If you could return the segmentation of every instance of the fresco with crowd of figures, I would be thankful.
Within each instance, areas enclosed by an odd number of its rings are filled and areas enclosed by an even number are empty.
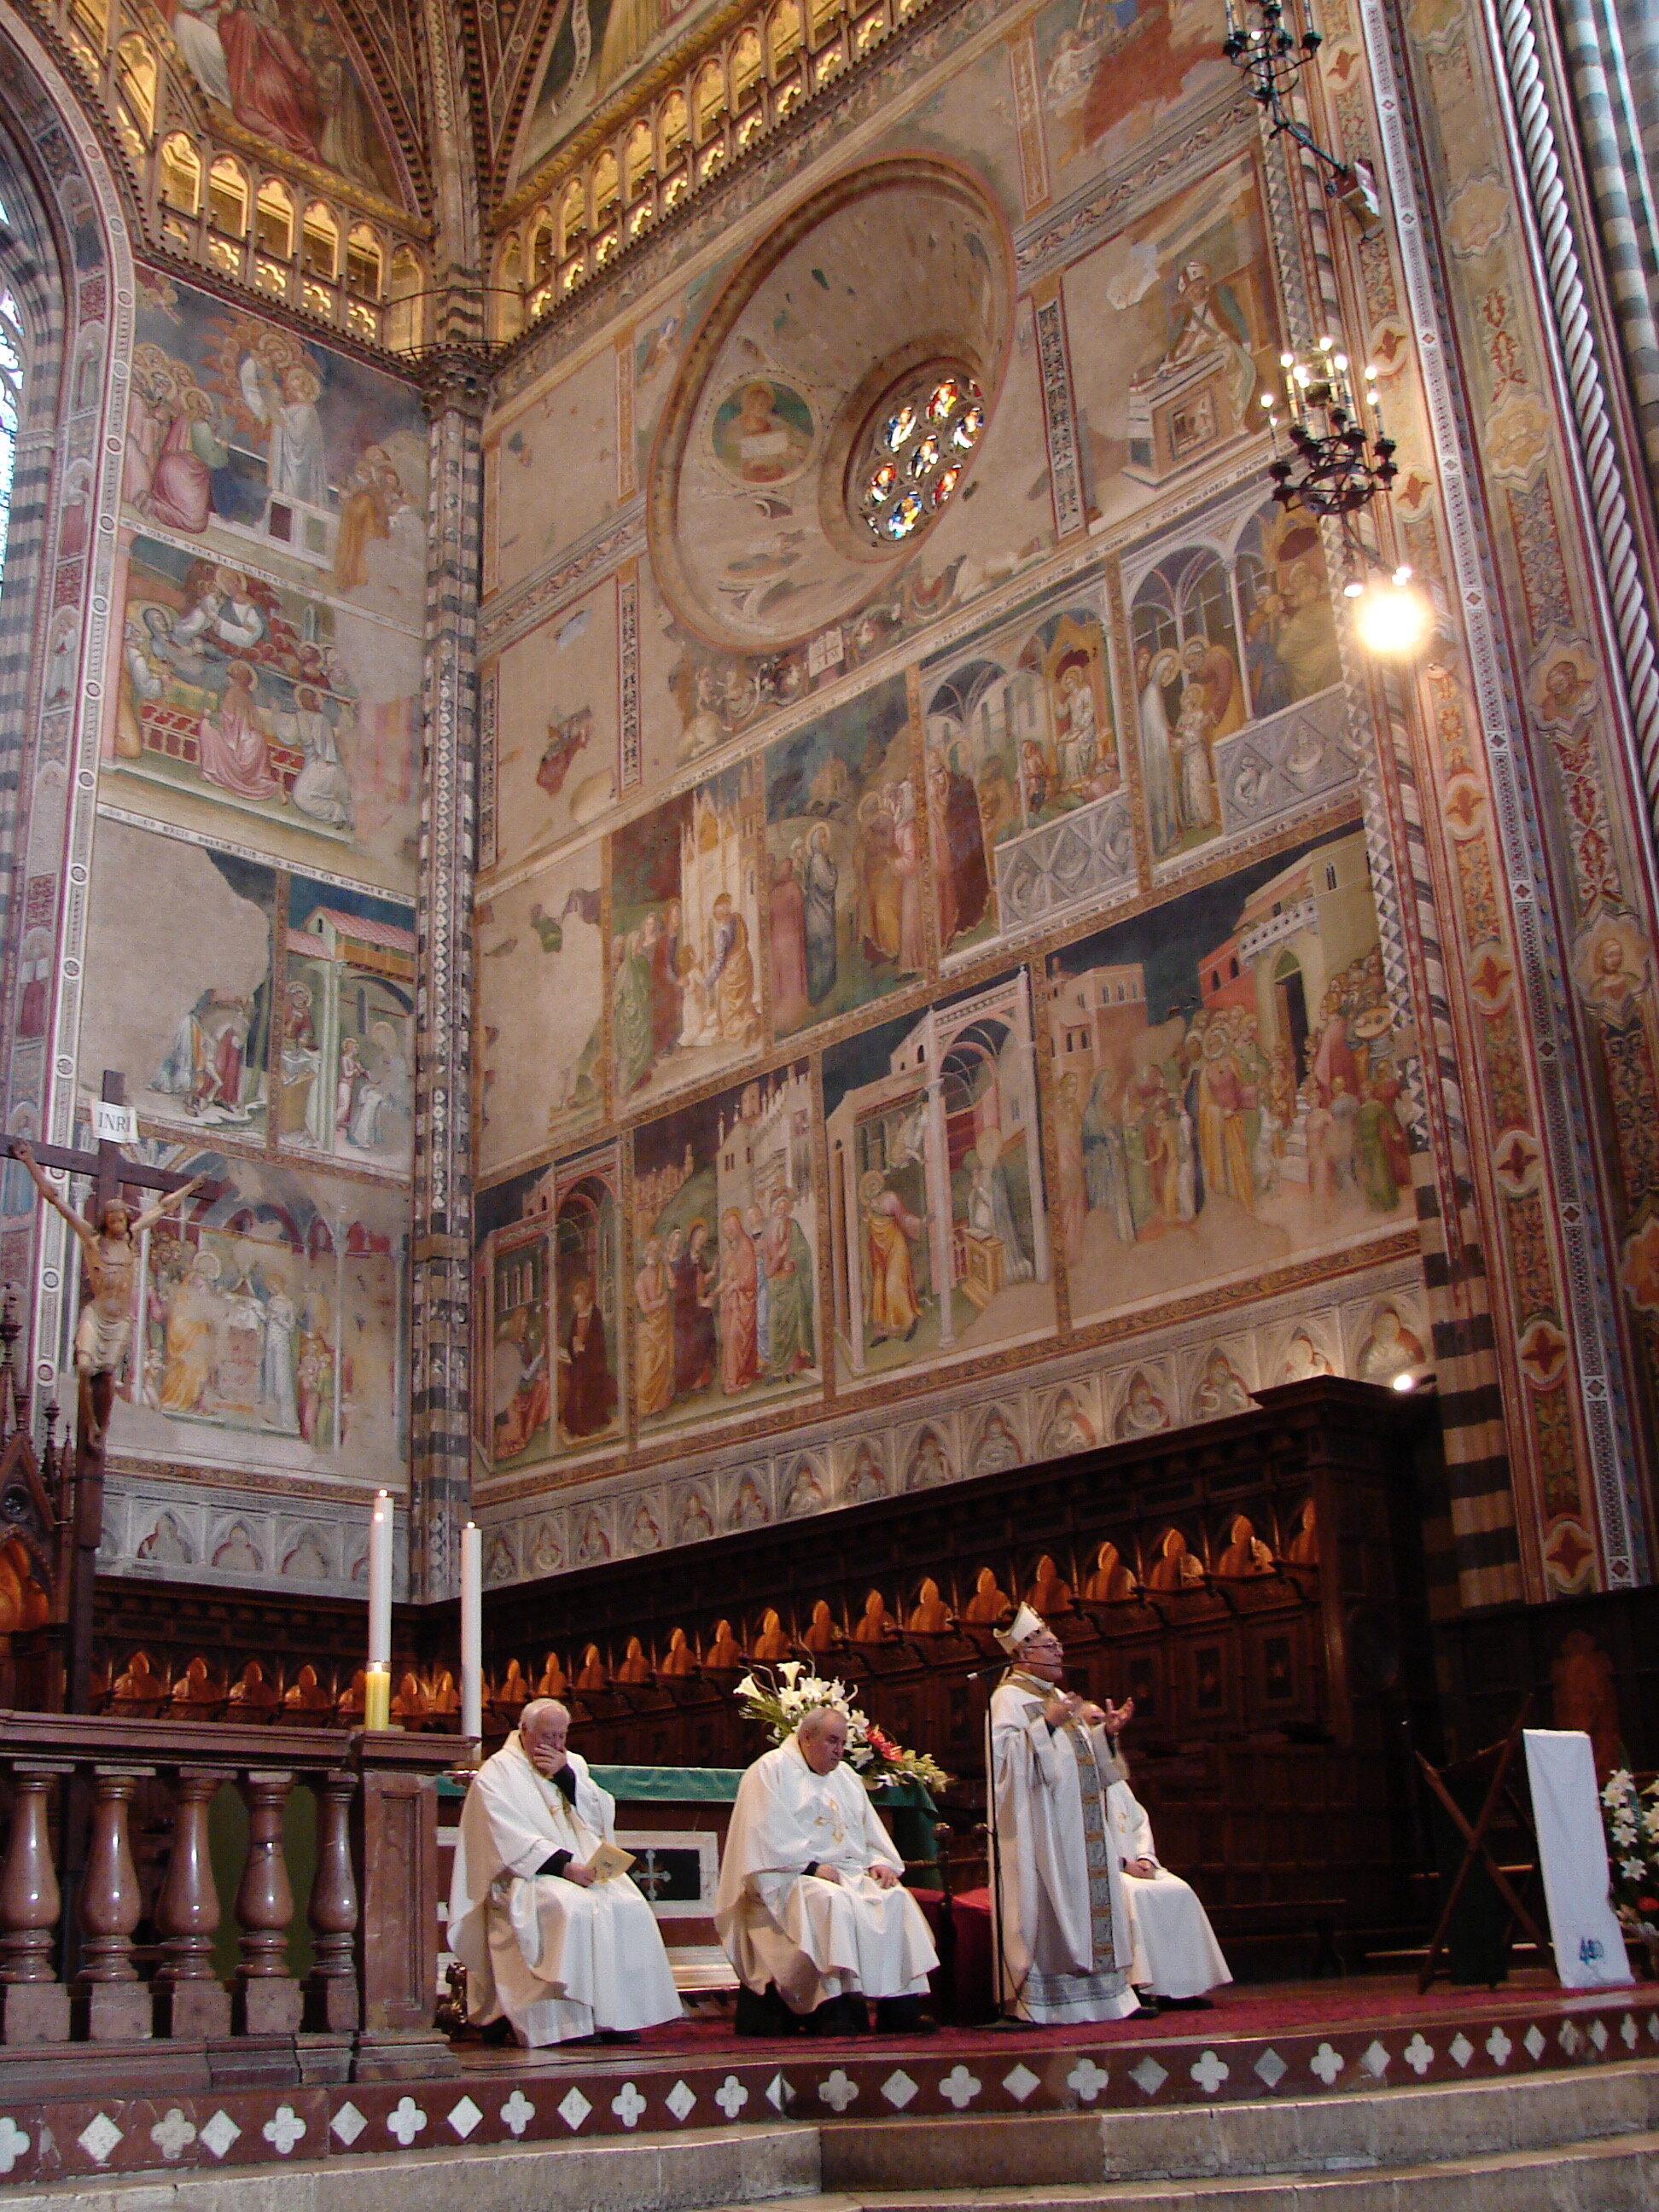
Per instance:
[[[483,1472],[676,1462],[697,1424],[783,1435],[859,1403],[1026,1369],[1067,1346],[1340,1267],[1407,1226],[1409,1019],[1388,997],[1358,799],[1364,741],[1342,680],[1333,585],[1318,532],[1272,505],[1249,452],[1284,330],[1259,153],[1222,111],[1212,33],[1178,0],[1105,16],[1061,0],[1032,26],[1043,165],[1057,191],[1101,180],[1050,253],[1047,292],[1012,301],[1000,241],[1030,215],[1034,150],[1015,137],[1003,48],[935,74],[925,132],[890,122],[872,143],[858,194],[832,182],[804,235],[711,240],[639,297],[627,338],[527,378],[487,430],[485,676],[495,687],[495,848],[480,884],[480,1281],[492,1298],[478,1436]],[[1223,1349],[1205,1395],[1150,1356],[1104,1411],[1078,1379],[1035,1422],[996,1401],[972,1419],[923,1410],[896,1446],[903,1482],[1014,1462],[1052,1439],[1216,1410],[1250,1363]],[[520,155],[544,153],[651,51],[670,19],[599,3],[561,12]],[[607,1374],[562,1421],[574,1310],[556,1283],[556,1205],[591,1143],[604,1149],[617,1217],[580,1341],[606,1345]],[[692,1516],[816,1510],[835,1487],[816,1457],[775,1496],[746,1463]],[[601,571],[618,501],[639,487],[645,528]],[[550,507],[535,491],[557,456],[562,497]]]

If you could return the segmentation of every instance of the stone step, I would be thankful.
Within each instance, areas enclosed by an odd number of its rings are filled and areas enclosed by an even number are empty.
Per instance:
[[[1218,2179],[1288,2173],[1312,2176],[1362,2168],[1406,2168],[1452,2158],[1547,2150],[1553,2146],[1659,2131],[1659,2061],[1641,2059],[1559,2075],[1352,2092],[1322,2099],[1245,2100],[1139,2111],[930,2121],[921,2148],[915,2132],[885,2123],[838,2122],[823,2128],[823,2186],[857,2192],[915,2190],[921,2156],[929,2181],[940,2190],[1096,2186],[1114,2181]]]
[[[819,2188],[819,2130],[813,2125],[782,2123],[564,2142],[470,2150],[462,2147],[351,2160],[315,2161],[210,2172],[147,2172],[3,2190],[5,2212],[681,2212],[782,2199],[796,2203]]]
[[[1659,2131],[1591,2142],[1360,2172],[1275,2174],[1182,2181],[1121,2181],[1091,2186],[842,2191],[750,2204],[742,2212],[1652,2212],[1659,2203]]]

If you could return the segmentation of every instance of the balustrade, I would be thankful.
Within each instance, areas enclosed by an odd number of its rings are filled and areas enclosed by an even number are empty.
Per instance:
[[[173,1831],[167,1874],[154,1915],[163,1954],[155,1976],[156,2028],[164,2036],[220,2036],[230,2033],[231,2011],[228,1994],[216,1978],[213,1962],[214,1936],[222,1916],[210,1856],[209,1809],[223,1777],[215,1767],[179,1767],[173,1776]]]
[[[444,2071],[453,2061],[433,2023],[437,1997],[436,1778],[459,1748],[453,1738],[302,1729],[9,1712],[0,1714],[0,1780],[10,1819],[0,1872],[0,2063],[11,2047],[189,2039],[259,2044],[261,2078],[300,2077],[299,2038],[317,2035],[344,2047],[355,2075]],[[234,1901],[238,1963],[231,1988],[220,1980],[214,1954],[223,1905],[211,1858],[211,1805],[224,1787],[237,1790],[247,1811],[248,1839]],[[284,1814],[295,1789],[309,1790],[316,1808],[314,1870],[305,1905],[313,1960],[303,1984],[289,1970],[289,1937],[297,1907],[284,1842]],[[134,1831],[167,1836],[160,1866],[142,1873]],[[79,1834],[81,1873],[66,1900],[58,1869],[75,1864]],[[72,1979],[58,1978],[62,1947],[71,1952]]]

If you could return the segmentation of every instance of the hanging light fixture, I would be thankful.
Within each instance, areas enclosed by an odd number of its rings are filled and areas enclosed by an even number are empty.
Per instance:
[[[1359,535],[1356,521],[1395,481],[1395,443],[1385,434],[1374,374],[1368,368],[1357,386],[1346,355],[1328,336],[1305,357],[1289,351],[1280,356],[1285,380],[1283,392],[1265,392],[1261,399],[1273,437],[1274,458],[1268,466],[1274,501],[1287,510],[1298,506],[1315,518],[1338,523],[1345,560],[1344,594],[1350,601],[1355,637],[1365,650],[1381,658],[1407,658],[1422,647],[1433,626],[1433,611],[1405,565],[1390,569]]]
[[[1316,162],[1327,195],[1340,202],[1364,232],[1376,228],[1381,217],[1373,174],[1366,164],[1345,162],[1319,143],[1289,105],[1302,76],[1314,60],[1323,41],[1315,27],[1308,0],[1225,0],[1226,31],[1222,53],[1243,76],[1249,93],[1261,106],[1268,119],[1269,136],[1289,136]]]
[[[1261,398],[1273,436],[1274,458],[1268,468],[1275,500],[1285,507],[1298,504],[1319,519],[1347,518],[1367,507],[1395,480],[1395,442],[1384,434],[1373,370],[1364,373],[1363,408],[1352,379],[1347,356],[1327,336],[1305,359],[1288,351],[1279,357],[1286,378],[1283,392],[1265,391]]]

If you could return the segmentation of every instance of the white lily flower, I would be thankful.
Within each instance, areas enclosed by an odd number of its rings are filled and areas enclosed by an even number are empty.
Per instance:
[[[803,1671],[803,1662],[797,1661],[789,1661],[779,1664],[778,1672],[787,1684],[792,1687],[795,1686],[797,1679]]]

